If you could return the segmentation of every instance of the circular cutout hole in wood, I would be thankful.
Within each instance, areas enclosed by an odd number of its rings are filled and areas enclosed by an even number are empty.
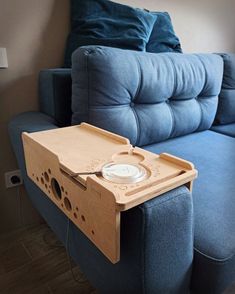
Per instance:
[[[52,177],[51,182],[52,191],[54,195],[57,200],[61,200],[62,194],[59,183],[58,182],[54,177],[53,179]]]
[[[70,211],[72,210],[72,206],[70,201],[66,196],[64,199],[64,204],[67,210]]]
[[[47,172],[44,172],[44,177],[47,182],[49,182],[49,176]]]
[[[81,216],[82,221],[86,222],[85,221],[85,217],[86,216],[82,215]]]

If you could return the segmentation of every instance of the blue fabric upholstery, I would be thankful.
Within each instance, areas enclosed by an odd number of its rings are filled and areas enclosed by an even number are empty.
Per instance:
[[[90,45],[99,45],[144,51],[146,44],[149,40],[152,29],[157,16],[155,15],[140,9],[136,9],[129,6],[106,0],[71,0],[71,32],[68,38],[65,56],[65,66],[67,67],[71,66],[71,56],[74,50],[81,46]]]
[[[86,121],[129,138],[132,144],[141,146],[158,142],[171,138],[210,128],[214,120],[217,107],[218,95],[220,91],[223,67],[222,58],[212,54],[190,54],[162,53],[156,54],[96,46],[88,46],[78,49],[73,55],[72,84],[72,123],[76,124]]]
[[[14,151],[17,159],[18,164],[22,170],[24,178],[26,177],[25,164],[24,155],[21,137],[22,132],[34,132],[40,130],[40,131],[52,129],[57,128],[56,121],[51,117],[47,115],[40,112],[28,112],[26,113],[20,114],[13,118],[10,122],[8,127],[9,133]]]
[[[223,124],[234,123],[235,121],[235,54],[221,54],[219,55],[223,58],[224,64],[224,71],[222,87],[221,92],[219,96],[219,101],[218,108],[216,116],[216,123],[219,124]]]
[[[211,128],[211,130],[222,134],[230,136],[235,138],[235,123],[230,123],[232,124],[218,125],[213,125]]]
[[[39,86],[40,106],[40,110],[44,113],[54,118],[59,126],[62,127],[67,126],[71,124],[71,87],[72,83],[71,78],[71,69],[66,69],[59,68],[57,69],[46,69],[41,71],[39,77]]]
[[[156,153],[167,152],[184,158],[194,163],[199,172],[199,178],[194,182],[193,195],[195,224],[194,241],[194,250],[195,248],[192,283],[192,289],[197,293],[221,293],[235,278],[235,203],[234,199],[235,193],[235,165],[231,163],[235,162],[235,139],[210,131],[205,131],[198,133],[188,135],[145,147],[144,148]]]
[[[68,248],[69,252],[96,288],[102,293],[124,294],[153,293],[187,293],[189,287],[193,254],[193,223],[192,200],[187,187],[180,187],[170,192],[166,193],[122,214],[121,241],[121,261],[113,266],[104,256],[86,237],[76,226],[69,222],[69,239]],[[9,125],[9,133],[19,166],[22,171],[26,188],[29,196],[37,209],[65,245],[68,226],[68,221],[66,217],[43,193],[26,175],[24,156],[21,135],[23,131],[31,132],[56,128],[55,120],[41,113],[24,113],[14,118]]]
[[[182,53],[181,45],[179,39],[176,35],[174,31],[174,30],[170,16],[167,12],[152,12],[152,13],[157,15],[157,19],[155,22],[149,41],[146,46],[146,51],[149,52],[157,53],[166,52],[175,52]]]

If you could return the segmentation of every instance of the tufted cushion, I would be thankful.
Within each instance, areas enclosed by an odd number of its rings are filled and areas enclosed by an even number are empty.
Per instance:
[[[222,59],[218,55],[206,54],[188,54],[166,53],[155,54],[97,46],[89,46],[78,49],[73,56],[72,81],[72,124],[80,124],[83,120],[127,137],[131,140],[132,144],[141,146],[165,140],[171,137],[181,136],[192,132],[204,130],[210,128],[215,116],[219,91],[221,86],[223,67]]]
[[[220,54],[223,59],[224,63],[224,73],[222,87],[221,92],[219,96],[219,103],[217,112],[216,117],[216,122],[219,124],[226,124],[235,122],[235,54],[229,54],[223,53],[225,54]]]

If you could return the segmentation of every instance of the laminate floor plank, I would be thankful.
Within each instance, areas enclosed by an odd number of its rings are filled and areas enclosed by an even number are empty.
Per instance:
[[[40,224],[29,226],[25,226],[14,231],[10,231],[9,233],[5,233],[0,235],[0,252],[2,248],[5,249],[7,243],[13,243],[15,242],[24,240],[29,238],[30,239],[41,234],[43,234],[44,231],[46,231],[50,230],[48,226],[43,223],[44,224]]]
[[[25,249],[22,243],[18,242],[14,243],[16,244],[10,244],[5,250],[0,253],[0,273],[2,274],[11,272],[24,265],[31,262],[32,260]]]
[[[78,294],[78,286],[79,288],[79,294],[83,294],[92,293],[93,290],[94,292],[94,289],[84,277],[80,270],[77,267],[73,269],[74,276],[75,274],[76,281],[72,279],[71,281],[71,275],[72,275],[70,271],[64,273],[57,277],[53,280],[49,282],[49,287],[51,290],[53,294],[62,294],[66,293],[71,294]]]
[[[54,234],[46,224],[41,224],[36,226],[26,227],[0,236],[0,293],[3,294],[87,294],[98,294],[90,284],[77,266],[72,265],[74,274],[77,281],[74,280],[70,267],[66,251]]]

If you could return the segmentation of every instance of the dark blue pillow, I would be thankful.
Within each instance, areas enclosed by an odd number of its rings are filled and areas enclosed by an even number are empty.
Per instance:
[[[182,53],[181,45],[179,39],[176,35],[173,28],[172,22],[170,16],[167,12],[151,12],[158,17],[154,25],[152,33],[151,33],[149,41],[146,46],[146,51],[149,52],[157,53],[164,52],[175,52]]]
[[[116,3],[106,0],[71,0],[71,32],[67,41],[67,46],[65,54],[65,67],[71,67],[71,56],[74,50],[75,50],[79,47],[87,45],[100,45],[133,50],[145,51],[145,48],[148,41],[157,17],[157,15],[140,9],[136,9],[129,6]]]

